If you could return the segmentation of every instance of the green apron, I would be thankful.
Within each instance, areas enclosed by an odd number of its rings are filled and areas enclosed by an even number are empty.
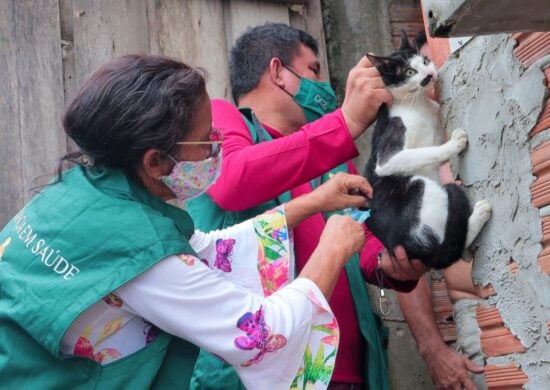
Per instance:
[[[372,311],[369,298],[359,265],[359,256],[355,255],[345,267],[360,327],[361,332],[366,341],[366,365],[365,382],[371,390],[388,389],[387,341],[388,331],[384,326],[380,317]],[[290,191],[275,199],[262,204],[256,207],[239,212],[232,212],[222,209],[214,203],[207,193],[186,204],[186,208],[201,231],[209,231],[224,228],[256,216],[285,202],[290,200]],[[205,351],[201,349],[191,381],[191,389],[198,390],[204,390],[245,389],[232,367]],[[255,144],[273,139],[259,122],[253,112],[247,108],[240,109]],[[342,164],[318,178],[311,181],[311,185],[313,189],[327,180],[335,173],[341,171],[348,172],[347,164]]]
[[[187,242],[194,230],[192,219],[185,212],[151,195],[142,187],[117,170],[97,168],[91,169],[76,167],[64,173],[61,182],[46,188],[12,219],[0,233],[0,324],[0,384],[6,388],[69,388],[73,389],[112,388],[187,388],[198,350],[195,346],[162,332],[157,338],[142,350],[103,366],[87,358],[61,354],[60,345],[64,334],[74,320],[90,306],[169,255],[181,253],[195,253]]]

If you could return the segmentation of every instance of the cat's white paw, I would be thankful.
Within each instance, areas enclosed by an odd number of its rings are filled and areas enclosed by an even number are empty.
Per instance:
[[[485,224],[491,217],[492,209],[490,203],[485,200],[480,200],[474,205],[474,209],[468,221],[468,230],[466,240],[466,247],[469,247],[477,236]]]
[[[451,140],[456,146],[459,152],[463,150],[466,147],[468,140],[467,134],[465,130],[461,128],[458,128],[453,131],[451,136]]]
[[[478,220],[483,223],[487,222],[490,218],[492,213],[492,207],[490,203],[488,201],[484,200],[479,200],[481,201],[476,202],[474,206],[474,211],[473,209],[472,217],[474,217]]]

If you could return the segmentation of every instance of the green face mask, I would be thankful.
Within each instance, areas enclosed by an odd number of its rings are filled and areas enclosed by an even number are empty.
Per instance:
[[[283,65],[288,70],[301,80],[298,91],[294,96],[283,89],[286,92],[291,96],[302,109],[305,115],[306,123],[312,122],[320,118],[325,114],[332,112],[337,109],[337,99],[334,91],[328,82],[322,82],[311,80],[307,78],[299,76],[295,71]]]

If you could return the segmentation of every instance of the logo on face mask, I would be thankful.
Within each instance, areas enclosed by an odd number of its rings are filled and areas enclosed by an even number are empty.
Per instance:
[[[302,108],[307,123],[314,121],[320,118],[324,115],[333,111],[337,108],[337,99],[334,91],[331,87],[329,83],[313,80],[300,76],[293,70],[285,66],[285,68],[301,80],[298,91],[293,96],[283,88],[283,90],[293,97],[294,101]]]
[[[329,104],[321,95],[317,94],[314,99],[317,104],[325,111],[329,108]]]

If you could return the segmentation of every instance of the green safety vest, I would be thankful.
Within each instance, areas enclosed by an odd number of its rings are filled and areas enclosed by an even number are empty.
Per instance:
[[[366,341],[366,365],[365,382],[370,390],[382,390],[389,389],[387,350],[388,330],[383,324],[382,319],[372,310],[366,286],[359,265],[359,255],[355,254],[345,267],[361,332]],[[185,204],[186,208],[201,231],[210,231],[227,227],[256,216],[291,199],[289,190],[275,199],[244,211],[232,212],[223,209],[216,205],[208,194],[204,194]],[[245,389],[237,374],[231,366],[205,351],[201,349],[191,381],[191,389],[195,390],[236,389],[240,390]],[[240,108],[239,110],[244,118],[255,144],[271,140],[272,138],[249,108]],[[340,171],[348,172],[347,164],[342,164],[310,182],[313,189],[326,181],[334,174]]]
[[[64,173],[61,182],[47,187],[40,193],[10,221],[0,233],[0,387],[5,388],[107,389],[116,388],[187,388],[198,351],[196,347],[185,341],[161,332],[157,338],[144,348],[130,355],[103,366],[87,358],[63,354],[59,348],[64,334],[74,320],[88,308],[110,293],[148,269],[167,256],[182,253],[194,253],[187,240],[194,232],[193,222],[187,213],[153,196],[140,185],[126,177],[122,172],[113,169],[76,167]]]

